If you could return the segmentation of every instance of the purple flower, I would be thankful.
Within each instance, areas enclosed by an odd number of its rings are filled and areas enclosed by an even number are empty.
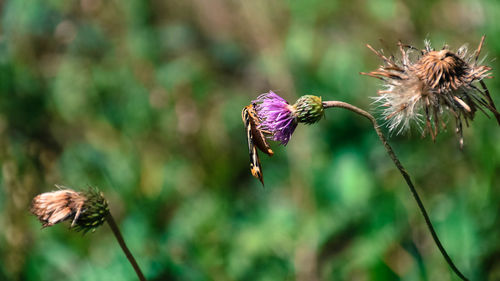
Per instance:
[[[259,128],[264,132],[271,135],[270,139],[281,142],[285,146],[288,142],[297,125],[297,120],[295,114],[295,108],[287,103],[288,102],[276,94],[272,91],[259,96],[253,102],[259,119],[261,123]]]

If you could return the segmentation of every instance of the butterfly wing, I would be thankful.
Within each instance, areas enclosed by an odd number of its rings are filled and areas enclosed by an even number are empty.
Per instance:
[[[254,141],[254,136],[252,132],[252,126],[251,117],[249,111],[254,109],[250,106],[246,106],[242,111],[242,118],[245,126],[249,151],[250,161],[250,169],[253,176],[261,181],[264,186],[262,171],[260,161]]]
[[[253,143],[263,152],[271,156],[274,154],[266,140],[266,139],[263,133],[259,128],[260,122],[257,116],[255,109],[253,105],[250,105],[246,107],[252,134],[253,138]]]

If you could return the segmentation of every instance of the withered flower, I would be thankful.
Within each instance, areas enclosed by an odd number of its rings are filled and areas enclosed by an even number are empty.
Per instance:
[[[108,208],[108,204],[102,193],[97,188],[89,187],[87,191],[77,192],[63,186],[56,185],[60,190],[45,193],[38,195],[33,199],[30,211],[38,217],[44,228],[68,220],[72,220],[71,227],[78,231],[82,231],[85,233],[91,230],[93,231],[106,221],[116,238],[119,244],[135,271],[140,281],[146,280],[134,257],[128,248],[120,231]]]
[[[61,186],[56,185],[60,190],[39,194],[32,201],[31,212],[38,217],[43,227],[48,227],[63,221],[72,220],[71,226],[76,229],[74,230],[87,232],[96,228],[104,222],[109,211],[107,203],[101,192],[94,188],[90,188],[84,192],[77,192],[71,189]]]
[[[450,115],[456,120],[456,131],[460,139],[460,147],[463,147],[463,121],[468,126],[469,120],[473,120],[475,114],[478,109],[486,113],[485,109],[491,110],[500,125],[500,115],[496,109],[483,79],[492,78],[489,67],[483,64],[478,59],[484,40],[484,36],[475,52],[470,53],[465,45],[461,47],[455,52],[446,45],[438,52],[431,47],[429,40],[425,42],[425,49],[419,51],[413,47],[399,43],[401,58],[397,59],[392,56],[388,58],[368,45],[366,46],[383,60],[384,64],[374,71],[362,74],[378,78],[384,81],[384,89],[377,92],[379,96],[374,99],[384,108],[383,115],[387,121],[390,130],[399,133],[409,128],[411,120],[420,125],[424,121],[426,125],[420,126],[423,134],[429,133],[434,141],[440,129],[446,127],[443,117]],[[481,85],[480,89],[477,84]]]

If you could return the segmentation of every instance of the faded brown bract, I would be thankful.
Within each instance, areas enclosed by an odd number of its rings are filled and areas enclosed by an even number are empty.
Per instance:
[[[84,196],[79,193],[69,189],[55,191],[44,193],[37,196],[33,199],[31,207],[31,212],[38,217],[43,227],[48,227],[63,221],[72,219],[72,226],[74,225],[80,215],[86,199]]]
[[[460,139],[460,146],[463,147],[463,121],[468,126],[469,120],[473,120],[475,113],[478,109],[484,112],[487,108],[497,119],[500,125],[500,116],[490,96],[488,89],[482,80],[490,77],[491,68],[482,64],[477,60],[484,41],[484,35],[477,49],[474,53],[468,53],[467,46],[462,46],[455,52],[450,50],[448,46],[444,46],[442,50],[436,51],[431,47],[429,42],[425,42],[425,49],[418,52],[416,48],[399,43],[401,58],[387,57],[374,49],[370,45],[366,46],[383,60],[384,64],[374,71],[362,74],[378,78],[384,81],[385,89],[378,91],[379,96],[375,99],[383,108],[383,115],[387,121],[390,130],[400,132],[409,128],[411,121],[426,125],[421,126],[423,134],[429,133],[434,141],[440,129],[446,127],[443,116],[450,113],[456,122],[456,131]],[[478,82],[481,88],[476,85]]]

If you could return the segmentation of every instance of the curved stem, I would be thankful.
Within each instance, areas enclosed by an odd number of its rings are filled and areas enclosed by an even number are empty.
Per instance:
[[[146,281],[146,280],[134,257],[128,248],[118,227],[111,214],[112,213],[108,213],[107,217],[106,215],[106,220],[117,240],[119,244],[135,271],[140,281]]]
[[[468,280],[458,269],[453,262],[442,245],[436,233],[421,199],[409,175],[398,159],[391,147],[388,143],[384,135],[380,129],[376,120],[371,114],[359,108],[347,103],[339,101],[323,101],[323,107],[325,108],[337,107],[349,110],[370,120],[379,138],[388,154],[402,175],[406,182],[417,204],[435,243],[440,251],[442,255],[455,274],[463,280]]]

